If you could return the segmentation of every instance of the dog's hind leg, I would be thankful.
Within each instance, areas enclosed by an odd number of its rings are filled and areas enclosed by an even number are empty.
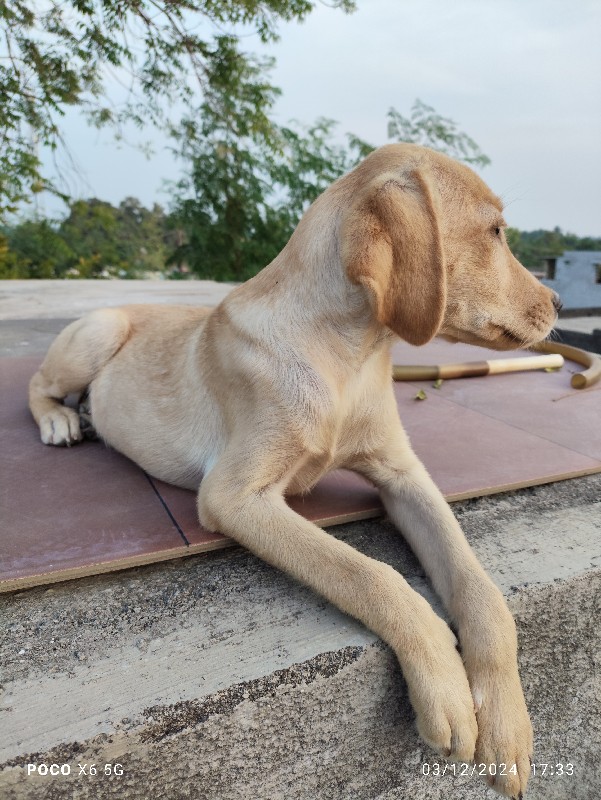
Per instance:
[[[42,443],[56,445],[70,445],[82,439],[78,412],[62,404],[67,394],[84,392],[102,368],[122,346],[129,337],[130,325],[128,314],[123,309],[101,309],[90,313],[66,327],[53,342],[38,372],[32,377],[29,387],[29,408],[40,429]]]

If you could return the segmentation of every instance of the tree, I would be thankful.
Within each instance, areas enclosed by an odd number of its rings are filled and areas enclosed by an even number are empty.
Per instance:
[[[0,230],[0,278],[59,278],[138,277],[149,272],[160,272],[164,270],[167,251],[170,246],[166,215],[159,205],[147,210],[136,198],[128,197],[117,207],[98,199],[78,200],[71,204],[68,215],[61,221],[46,219],[27,219],[11,226],[6,226]]]
[[[286,126],[275,125],[270,115],[280,91],[267,80],[273,61],[254,59],[239,52],[233,39],[219,36],[214,47],[208,54],[204,99],[199,111],[185,119],[178,137],[181,157],[190,164],[189,175],[173,187],[174,202],[171,222],[184,233],[184,238],[168,261],[177,268],[186,267],[200,277],[236,281],[246,280],[268,264],[284,247],[306,207],[331,183],[375,148],[352,133],[346,135],[346,144],[334,142],[335,121],[321,118],[309,127],[294,122]],[[411,121],[392,108],[389,113],[389,136],[415,142],[425,139],[429,145],[474,163],[488,163],[487,159],[468,136],[458,131],[455,122],[441,117],[418,100],[413,107]]]
[[[571,233],[563,233],[559,227],[555,227],[552,231],[538,230],[527,232],[511,228],[506,231],[508,243],[513,253],[524,266],[535,269],[543,266],[546,259],[559,257],[567,250],[601,250],[601,238],[587,237],[579,237]]]
[[[8,238],[2,233],[0,233],[0,279],[13,278],[19,277],[12,263],[8,246]]]
[[[174,187],[173,223],[185,232],[186,238],[170,259],[171,264],[187,266],[199,276],[238,281],[250,277],[272,260],[286,243],[306,205],[354,162],[348,149],[332,142],[333,121],[322,119],[304,130],[298,124],[285,127],[276,125],[269,116],[279,92],[266,78],[273,61],[256,59],[240,54],[232,37],[218,37],[215,48],[208,54],[207,82],[201,109],[185,120],[179,139],[182,157],[190,163],[190,175]]]
[[[129,197],[120,203],[116,211],[117,229],[117,245],[120,259],[129,277],[133,277],[139,273],[160,271],[164,269],[167,252],[167,219],[162,207],[156,204],[150,209],[145,208],[137,198]]]
[[[482,167],[490,165],[490,159],[479,148],[475,141],[465,133],[458,130],[457,125],[454,120],[441,116],[430,106],[417,99],[412,107],[409,119],[404,117],[392,107],[388,114],[388,137],[392,140],[410,142],[427,146],[445,153],[450,156],[466,163]]]
[[[110,272],[118,273],[124,266],[118,246],[118,223],[116,211],[109,203],[96,199],[78,200],[71,205],[69,214],[60,227],[60,233],[74,254],[72,269],[77,271],[78,277],[94,278]]]
[[[75,256],[70,269],[80,277],[112,277],[133,278],[147,272],[161,271],[165,267],[167,223],[163,209],[157,205],[150,209],[145,208],[136,198],[128,197],[117,207],[97,199],[75,201],[70,207],[70,213],[60,225],[59,232]]]
[[[277,39],[277,25],[281,20],[304,19],[315,6],[314,0],[48,0],[42,4],[33,0],[0,0],[0,197],[0,216],[14,209],[33,192],[48,190],[60,193],[61,188],[42,172],[38,147],[55,150],[62,144],[60,120],[67,107],[80,106],[94,125],[114,125],[118,132],[126,121],[170,128],[174,104],[194,105],[196,93],[204,90],[213,37],[204,38],[195,33],[201,25],[212,27],[244,26],[256,32],[263,43]],[[120,106],[105,94],[109,76],[127,84],[127,96]],[[354,8],[353,0],[335,0],[335,5],[348,12]]]
[[[4,255],[0,254],[0,278],[16,278],[20,277],[37,278],[53,278],[62,276],[73,259],[73,253],[53,224],[48,220],[26,220],[13,228],[5,231],[5,246]]]
[[[245,279],[269,262],[285,244],[306,206],[331,182],[374,148],[350,133],[344,145],[333,142],[334,121],[319,118],[312,126],[277,126],[269,116],[280,91],[267,80],[271,62],[240,53],[237,38],[220,33],[206,38],[194,33],[198,23],[245,25],[256,31],[263,42],[276,39],[279,20],[302,19],[314,8],[314,0],[46,0],[41,10],[34,0],[14,0],[10,6],[0,0],[0,22],[7,50],[0,55],[0,217],[33,192],[49,189],[59,191],[40,170],[37,145],[55,150],[60,144],[60,116],[69,105],[81,107],[96,125],[150,122],[165,127],[175,139],[177,150],[190,166],[190,176],[178,185],[170,236],[177,246],[170,263],[190,267],[199,275],[234,280]],[[162,264],[167,240],[159,212],[147,214],[129,203],[118,210],[98,200],[71,203],[69,216],[59,229],[75,260],[68,270],[89,277],[108,273],[131,276]],[[457,130],[456,124],[417,100],[408,120],[393,108],[389,112],[388,137],[427,144],[471,163],[488,162],[471,139]],[[107,68],[130,80],[130,88],[123,106],[111,105],[105,91]],[[174,102],[195,110],[197,91],[203,96],[200,109],[181,120],[170,118]],[[346,11],[354,9],[354,0],[338,0],[333,4]],[[143,228],[146,245],[138,238]]]

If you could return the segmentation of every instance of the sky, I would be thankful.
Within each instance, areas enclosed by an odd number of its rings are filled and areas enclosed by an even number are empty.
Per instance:
[[[283,124],[292,119],[308,124],[321,116],[337,120],[340,136],[349,131],[376,145],[386,144],[386,114],[391,106],[407,116],[416,97],[434,108],[441,115],[452,118],[492,160],[491,165],[477,171],[505,202],[508,225],[525,230],[559,228],[580,235],[601,236],[601,0],[412,0],[357,0],[358,11],[349,15],[320,3],[304,23],[281,24],[279,42],[262,47],[256,37],[243,38],[243,49],[277,59],[270,80],[283,91],[275,109],[276,121]],[[157,131],[144,132],[154,143],[154,155],[149,159],[132,147],[116,144],[110,133],[89,128],[78,113],[71,110],[64,119],[64,138],[86,178],[77,181],[76,192],[83,197],[95,196],[116,204],[128,195],[137,197],[147,206],[156,201],[169,208],[169,194],[163,180],[177,180],[183,168],[169,152],[168,143]],[[46,213],[57,213],[50,201]]]

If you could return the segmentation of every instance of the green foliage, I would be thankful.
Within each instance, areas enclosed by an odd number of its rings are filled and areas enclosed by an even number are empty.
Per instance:
[[[334,122],[320,118],[313,126],[303,129],[298,124],[282,127],[273,123],[269,115],[280,92],[266,80],[272,61],[260,61],[241,54],[232,38],[218,37],[215,48],[208,54],[207,81],[203,103],[198,113],[186,120],[179,137],[182,155],[191,165],[190,175],[174,187],[173,223],[185,233],[185,239],[170,258],[170,264],[187,267],[200,277],[239,281],[252,276],[273,259],[286,243],[306,206],[355,162],[350,149],[332,142]]]
[[[454,158],[476,166],[484,167],[490,164],[490,160],[479,148],[475,141],[466,134],[457,129],[457,125],[452,119],[441,116],[432,108],[416,98],[408,118],[403,116],[392,107],[388,113],[388,138],[394,140],[415,143],[441,151]]]
[[[99,277],[105,268],[109,273],[117,271],[122,267],[117,240],[117,221],[115,209],[108,203],[94,199],[88,201],[78,200],[70,208],[70,213],[60,227],[60,232],[75,255],[70,268],[70,274],[83,277]]]
[[[56,149],[61,142],[60,119],[67,106],[80,106],[95,125],[114,125],[119,133],[124,122],[161,125],[174,137],[178,153],[189,166],[188,176],[174,188],[174,211],[166,221],[160,209],[147,210],[129,198],[117,209],[97,199],[71,203],[68,216],[61,224],[32,220],[14,226],[7,235],[6,253],[0,248],[0,268],[6,276],[16,274],[94,277],[114,275],[131,276],[164,266],[166,258],[174,277],[192,271],[199,276],[243,281],[264,266],[283,248],[304,210],[326,187],[374,148],[350,133],[342,143],[335,141],[333,120],[319,119],[311,126],[275,124],[271,117],[279,90],[268,81],[272,62],[240,53],[236,36],[204,32],[235,25],[257,32],[263,42],[274,41],[280,20],[304,19],[314,7],[315,0],[48,0],[15,0],[10,5],[0,2],[0,143],[0,218],[34,193],[45,190],[58,191],[41,172],[38,148]],[[486,164],[487,159],[456,125],[417,100],[408,120],[392,108],[388,116],[389,137],[423,143],[472,163]],[[129,80],[131,86],[123,105],[114,107],[104,93],[107,77]],[[193,110],[182,120],[170,118],[176,104]],[[354,8],[354,0],[339,0],[333,4],[347,12]]]
[[[149,272],[163,272],[169,247],[173,250],[172,235],[168,228],[168,219],[159,205],[147,210],[134,198],[127,198],[117,207],[96,199],[77,201],[71,204],[67,217],[61,222],[44,219],[27,219],[0,231],[0,278],[93,278],[116,277],[127,278],[140,277]]]
[[[32,0],[17,0],[9,7],[0,1],[0,19],[7,50],[0,66],[0,134],[5,145],[0,162],[0,213],[11,209],[29,193],[53,187],[41,176],[36,144],[55,149],[60,141],[60,116],[68,105],[82,106],[97,125],[122,123],[126,120],[163,125],[174,138],[176,150],[189,167],[187,177],[173,187],[174,205],[168,219],[158,207],[149,211],[129,197],[117,208],[97,199],[71,203],[68,216],[61,223],[27,220],[7,231],[6,252],[0,249],[0,267],[5,275],[92,277],[128,277],[163,268],[166,262],[173,278],[192,273],[224,280],[245,280],[271,261],[285,245],[305,208],[332,182],[375,148],[352,134],[336,141],[334,120],[318,119],[312,126],[278,125],[271,119],[279,91],[268,79],[272,61],[242,54],[236,37],[220,34],[201,38],[194,33],[200,21],[220,26],[231,24],[251,26],[264,42],[275,39],[279,20],[303,19],[314,7],[313,0],[48,0],[42,9]],[[451,121],[417,100],[408,119],[392,108],[388,115],[388,137],[426,144],[470,163],[485,164],[488,160],[473,141]],[[123,107],[116,109],[107,104],[103,83],[108,66],[131,74],[132,88]],[[181,120],[170,120],[169,105],[183,101],[192,111]],[[354,7],[352,0],[335,3],[347,12]],[[200,106],[194,100],[198,88],[203,96]],[[186,77],[191,70],[195,83]]]
[[[97,199],[76,201],[71,205],[68,217],[61,224],[58,230],[76,257],[70,266],[70,274],[75,277],[134,277],[146,271],[157,271],[163,268],[166,255],[164,247],[166,221],[162,209],[155,205],[152,210],[145,209],[136,198],[126,198],[117,208]]]
[[[73,257],[67,244],[48,220],[35,221],[27,220],[14,228],[5,232],[6,251],[4,259],[0,258],[0,278],[9,278],[26,277],[35,278],[50,278],[57,277],[57,271]]]
[[[249,219],[242,213],[246,227],[229,227],[236,215],[215,225],[208,214],[204,227],[199,221],[195,199],[183,201],[176,214],[166,215],[159,205],[147,210],[137,199],[129,197],[117,207],[96,199],[73,202],[64,221],[28,219],[0,229],[0,279],[23,278],[134,278],[157,273],[173,278],[189,277],[191,271],[198,275],[223,280],[244,280],[267,263],[285,244],[296,219],[286,203],[261,206],[261,213]],[[523,232],[510,227],[507,231],[508,242],[514,254],[529,268],[539,268],[546,258],[559,256],[566,250],[601,250],[601,238],[581,237],[560,230]],[[305,173],[299,172],[299,185],[303,186],[308,170],[321,166],[318,160],[312,160],[307,143],[305,142],[296,158],[304,165]],[[207,270],[197,253],[204,253],[213,270]],[[224,248],[230,248],[238,255],[227,258]],[[312,192],[318,191],[317,186],[306,181]],[[320,137],[324,131],[319,127],[314,136]],[[189,210],[190,219],[183,218]]]
[[[173,221],[185,236],[170,258],[169,264],[189,269],[199,277],[236,281],[245,280],[258,272],[282,250],[307,206],[329,185],[375,148],[351,133],[344,144],[335,141],[336,122],[321,118],[309,127],[296,123],[281,127],[271,120],[271,113],[280,91],[268,81],[272,61],[255,59],[239,52],[236,40],[229,37],[217,37],[214,48],[206,53],[206,82],[203,102],[198,112],[186,119],[177,134],[182,158],[191,165],[189,175],[174,187]],[[489,162],[469,137],[458,131],[455,123],[441,117],[418,100],[413,107],[410,124],[393,108],[389,113],[389,135],[415,142],[420,141],[464,160],[481,164]]]
[[[200,38],[195,31],[236,26],[257,32],[262,42],[275,41],[279,21],[302,20],[314,9],[315,0],[47,0],[41,3],[33,0],[0,0],[0,217],[16,209],[21,201],[30,199],[31,192],[46,190],[61,192],[41,170],[39,148],[55,150],[62,144],[60,121],[67,107],[80,106],[95,125],[114,125],[118,132],[127,120],[141,126],[151,123],[169,129],[175,103],[193,105],[196,94],[204,89],[214,37]],[[117,107],[105,93],[106,80],[115,78],[130,85],[125,102]],[[339,0],[335,5],[348,12],[354,9],[353,0]]]
[[[545,259],[559,257],[567,250],[601,250],[601,238],[587,237],[579,237],[571,233],[564,233],[557,227],[551,231],[539,230],[528,232],[523,232],[513,228],[508,228],[506,232],[508,243],[513,253],[523,265],[531,269],[541,268],[544,264]]]
[[[0,232],[0,278],[9,277],[18,277],[15,275],[11,275],[11,266],[9,262],[9,256],[8,241],[5,235]]]
[[[254,59],[239,52],[235,38],[220,35],[205,52],[206,80],[203,105],[175,131],[180,155],[189,165],[189,175],[173,187],[173,210],[167,218],[159,206],[147,210],[134,198],[126,198],[118,208],[98,199],[71,202],[68,215],[61,223],[44,220],[27,220],[5,230],[6,248],[0,240],[0,277],[135,277],[149,272],[166,271],[169,277],[195,276],[240,282],[254,275],[282,250],[307,206],[336,179],[375,148],[350,133],[342,143],[335,139],[335,121],[320,118],[312,126],[277,125],[270,119],[279,90],[267,80],[272,61]],[[433,142],[443,150],[451,139]]]

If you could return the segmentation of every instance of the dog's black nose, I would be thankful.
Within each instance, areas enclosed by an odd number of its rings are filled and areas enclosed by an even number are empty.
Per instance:
[[[557,292],[553,292],[553,297],[552,301],[553,305],[556,310],[558,314],[561,310],[563,306],[561,299],[558,293]]]

